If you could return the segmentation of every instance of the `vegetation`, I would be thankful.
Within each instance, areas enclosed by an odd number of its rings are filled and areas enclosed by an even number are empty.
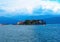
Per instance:
[[[24,22],[18,22],[18,25],[38,25],[40,24],[43,25],[47,23],[42,20],[27,20]]]

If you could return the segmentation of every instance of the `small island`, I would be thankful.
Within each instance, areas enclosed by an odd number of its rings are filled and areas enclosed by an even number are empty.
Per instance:
[[[17,22],[17,25],[45,25],[47,23],[45,21],[41,20],[26,20],[23,22]]]

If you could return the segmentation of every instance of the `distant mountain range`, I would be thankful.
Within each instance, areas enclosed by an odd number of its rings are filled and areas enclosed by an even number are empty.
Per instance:
[[[50,16],[47,15],[45,16],[19,16],[7,17],[0,16],[0,24],[15,24],[19,21],[32,20],[42,20],[46,21],[47,24],[60,24],[60,16],[52,16],[48,15]]]
[[[53,17],[44,19],[45,20],[47,24],[60,24],[60,17]]]
[[[19,21],[17,20],[12,18],[4,17],[0,17],[0,24],[17,24],[15,23]]]

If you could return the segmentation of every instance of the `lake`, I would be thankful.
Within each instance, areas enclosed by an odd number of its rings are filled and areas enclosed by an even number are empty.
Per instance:
[[[48,24],[46,25],[0,25],[0,42],[60,42],[60,24]]]

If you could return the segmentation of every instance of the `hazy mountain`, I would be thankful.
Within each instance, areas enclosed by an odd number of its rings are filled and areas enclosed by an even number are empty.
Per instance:
[[[60,17],[52,17],[51,18],[47,18],[43,19],[45,20],[47,24],[60,24]]]
[[[0,24],[16,24],[16,23],[18,20],[11,18],[4,17],[0,17]]]
[[[60,24],[60,16],[56,16],[48,15],[44,16],[46,15],[38,16],[21,16],[17,15],[19,16],[7,17],[0,16],[0,23],[5,24],[15,24],[19,21],[31,20],[35,20],[33,19],[38,20],[42,20],[46,21],[47,24]]]

